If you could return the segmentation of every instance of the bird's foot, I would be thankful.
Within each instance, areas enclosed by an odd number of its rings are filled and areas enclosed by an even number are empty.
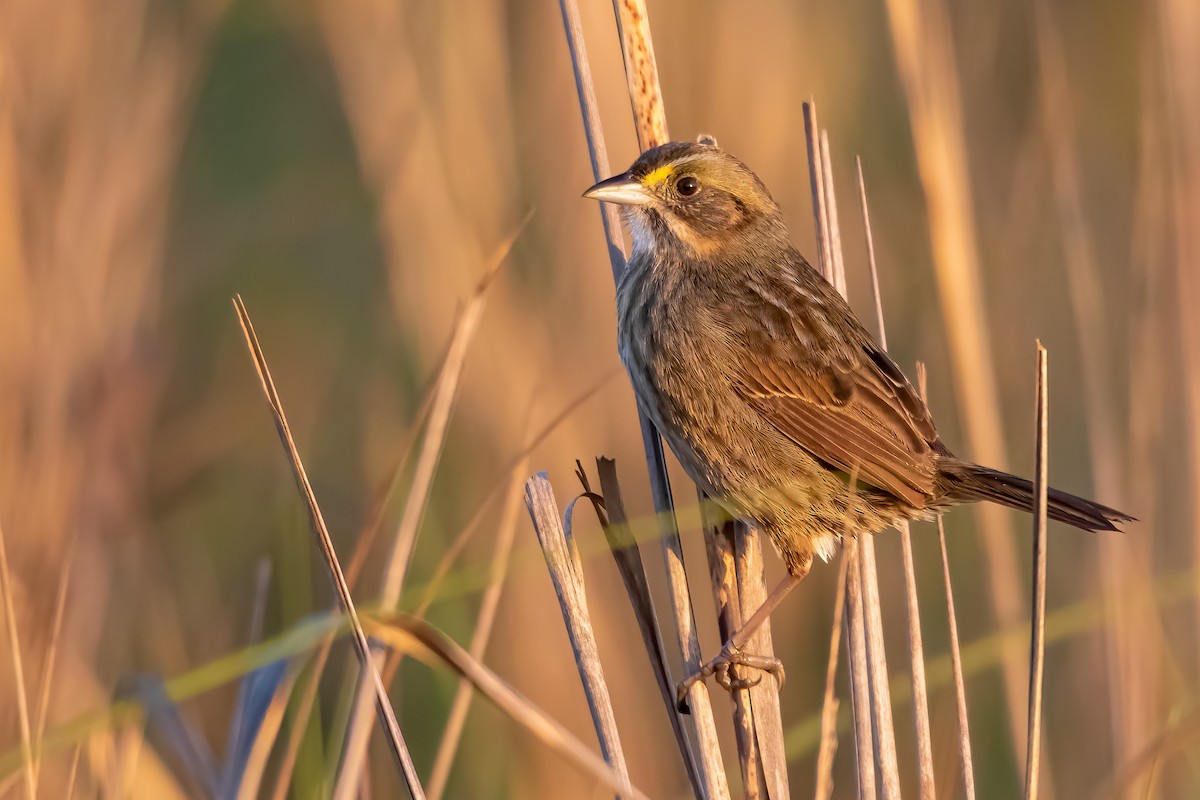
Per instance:
[[[715,658],[701,666],[697,671],[680,682],[677,687],[677,707],[680,713],[689,713],[687,695],[692,686],[710,676],[715,676],[718,684],[730,692],[754,687],[761,683],[763,676],[759,675],[752,678],[742,677],[739,666],[768,673],[774,677],[781,688],[786,678],[782,662],[776,657],[751,654],[744,652],[730,641],[725,644],[720,652]]]

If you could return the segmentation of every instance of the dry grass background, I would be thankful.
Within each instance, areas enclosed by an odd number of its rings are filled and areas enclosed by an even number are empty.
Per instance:
[[[419,588],[482,501],[490,506],[428,616],[460,643],[469,642],[523,443],[601,379],[612,376],[529,454],[563,494],[573,489],[575,458],[617,457],[630,514],[649,512],[633,398],[616,367],[611,278],[594,206],[578,197],[591,178],[557,3],[364,0],[60,3],[55,11],[21,0],[0,7],[0,511],[33,724],[48,684],[47,731],[109,705],[117,684],[132,674],[179,675],[244,648],[260,558],[273,564],[263,629],[276,634],[333,602],[228,303],[235,291],[249,304],[335,543],[346,559],[381,502],[462,307],[495,249],[535,210],[495,283],[471,351],[408,581]],[[1124,508],[1144,520],[1123,536],[1097,537],[1051,528],[1048,613],[1080,602],[1103,619],[1051,641],[1046,662],[1043,772],[1057,797],[1191,797],[1200,791],[1195,700],[1200,672],[1200,328],[1193,308],[1200,295],[1200,14],[1192,0],[948,4],[945,0],[726,3],[661,0],[650,5],[665,101],[676,138],[708,132],[758,170],[784,208],[799,247],[815,256],[800,102],[815,96],[833,144],[835,181],[850,199],[857,152],[866,171],[891,351],[901,365],[930,364],[930,402],[948,443],[965,455],[1031,473],[1034,338],[1052,351],[1051,474],[1054,484]],[[592,616],[633,783],[654,798],[686,795],[687,785],[620,582],[598,529],[578,522]],[[594,739],[560,616],[533,534],[522,519],[485,662],[588,742]],[[945,519],[963,645],[1018,625],[1028,614],[1030,525],[1014,516],[956,511]],[[589,797],[605,791],[485,703],[473,704],[447,797]],[[811,788],[836,568],[818,568],[774,618],[774,644],[791,677],[781,696],[795,794]],[[1014,668],[994,643],[967,665],[975,768],[981,797],[1012,796],[1021,788],[1024,660],[1018,638]],[[191,791],[129,722],[80,738],[76,786],[81,795],[171,797]],[[613,165],[637,155],[611,5],[592,2],[581,9]],[[453,675],[403,662],[392,692],[418,771],[427,776],[458,684]],[[297,797],[319,795],[355,656],[339,642],[296,762]],[[949,641],[934,528],[913,526],[926,653],[942,655]],[[939,796],[959,793],[954,692],[930,670],[930,708]],[[889,653],[906,650],[899,538],[891,532],[876,540]],[[236,689],[229,683],[181,705],[218,753],[230,728]],[[855,205],[842,199],[851,302],[870,320],[870,295]],[[11,658],[0,658],[0,750],[16,754],[22,738]],[[354,595],[369,604],[404,498],[385,503],[383,531]],[[59,797],[72,772],[74,746],[42,756],[40,796]],[[400,790],[381,738],[374,736],[367,776],[374,797]],[[897,701],[897,732],[905,792],[915,791],[915,751],[908,707]],[[692,584],[705,654],[719,647],[710,590]],[[687,560],[703,576],[704,550],[694,510],[682,509]],[[850,796],[854,773],[848,732],[835,766],[835,797]],[[1130,592],[1183,576],[1169,603],[1132,602]],[[734,752],[727,699],[713,693],[725,749]],[[21,797],[20,774],[0,786]],[[768,585],[783,571],[768,555]],[[691,497],[677,472],[676,498]]]

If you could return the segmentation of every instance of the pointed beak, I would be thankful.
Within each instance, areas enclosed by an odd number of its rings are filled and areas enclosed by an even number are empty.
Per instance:
[[[600,182],[584,192],[583,197],[621,205],[648,205],[654,202],[654,197],[639,180],[631,177],[627,172]]]

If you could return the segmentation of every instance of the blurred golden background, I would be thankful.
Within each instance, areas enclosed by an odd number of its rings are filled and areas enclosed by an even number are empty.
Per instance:
[[[61,743],[40,756],[40,795],[167,797],[194,793],[165,754],[125,722],[71,737],[61,727],[108,706],[130,675],[180,676],[246,647],[260,562],[271,564],[263,635],[275,635],[334,603],[288,466],[280,451],[229,301],[240,292],[249,307],[342,561],[379,512],[383,526],[354,595],[369,605],[405,498],[383,501],[465,302],[496,251],[533,211],[492,287],[468,358],[401,607],[411,611],[454,537],[487,505],[428,618],[460,643],[471,639],[497,534],[523,475],[510,474],[534,433],[572,409],[529,454],[528,471],[547,470],[563,503],[578,491],[573,462],[616,457],[631,514],[651,512],[633,396],[617,364],[611,275],[596,207],[579,196],[593,181],[557,2],[364,0],[66,0],[51,5],[21,0],[0,5],[0,510],[25,690],[8,655],[0,659],[0,794],[22,795],[20,695]],[[1200,322],[1200,5],[1188,0],[952,4],[943,0],[655,1],[649,7],[670,130],[681,140],[708,132],[760,174],[784,209],[800,250],[815,253],[801,102],[814,97],[830,134],[852,305],[873,326],[860,216],[854,197],[854,155],[863,158],[891,353],[912,377],[917,359],[928,363],[930,404],[948,445],[964,457],[1032,473],[1034,339],[1050,349],[1051,482],[1140,517],[1124,536],[1090,536],[1055,525],[1050,542],[1044,772],[1057,797],[1192,797],[1200,793],[1196,698],[1200,673]],[[957,511],[946,519],[961,638],[974,654],[967,664],[976,775],[983,798],[1019,793],[1024,754],[1014,751],[1014,706],[995,637],[1028,620],[1030,530],[1025,517]],[[591,606],[634,784],[656,799],[689,791],[619,578],[590,512],[578,515]],[[590,744],[595,739],[542,555],[522,510],[486,663]],[[484,701],[475,700],[446,792],[447,797],[600,797],[607,793]],[[791,676],[782,696],[794,794],[811,790],[836,570],[820,566],[774,617],[775,645]],[[581,10],[614,170],[637,156],[612,6],[590,1]],[[324,796],[354,654],[339,641],[299,746],[292,797]],[[456,687],[455,676],[406,660],[391,691],[419,772],[428,774]],[[923,523],[913,528],[926,650],[931,660],[946,653],[948,636],[936,532]],[[892,675],[907,680],[899,540],[891,531],[876,539]],[[931,665],[930,705],[940,797],[960,793],[953,692]],[[180,711],[216,752],[226,747],[237,682],[183,700]],[[702,542],[693,525],[683,534],[705,655],[719,648]],[[367,776],[375,798],[402,791],[377,733]],[[911,713],[895,701],[905,790],[913,790]],[[853,742],[843,733],[834,797],[853,796]],[[732,748],[727,697],[715,691],[718,725]],[[658,548],[647,548],[655,593],[663,596]],[[684,507],[693,493],[677,471],[674,495]],[[768,584],[783,569],[768,556]]]

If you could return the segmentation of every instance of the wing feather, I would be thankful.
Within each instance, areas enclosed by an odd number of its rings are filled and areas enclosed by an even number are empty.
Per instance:
[[[840,471],[857,474],[861,482],[891,494],[913,507],[921,509],[934,494],[938,453],[945,453],[926,407],[895,363],[874,343],[839,296],[816,275],[821,287],[806,287],[808,294],[785,292],[778,284],[758,291],[772,291],[773,301],[763,329],[746,324],[735,333],[740,345],[735,383],[746,402],[770,425],[814,457]],[[811,291],[822,292],[821,303],[812,302]],[[796,337],[778,336],[781,330],[794,331]],[[838,331],[838,338],[831,340],[828,331]],[[781,296],[792,300],[781,304]]]

